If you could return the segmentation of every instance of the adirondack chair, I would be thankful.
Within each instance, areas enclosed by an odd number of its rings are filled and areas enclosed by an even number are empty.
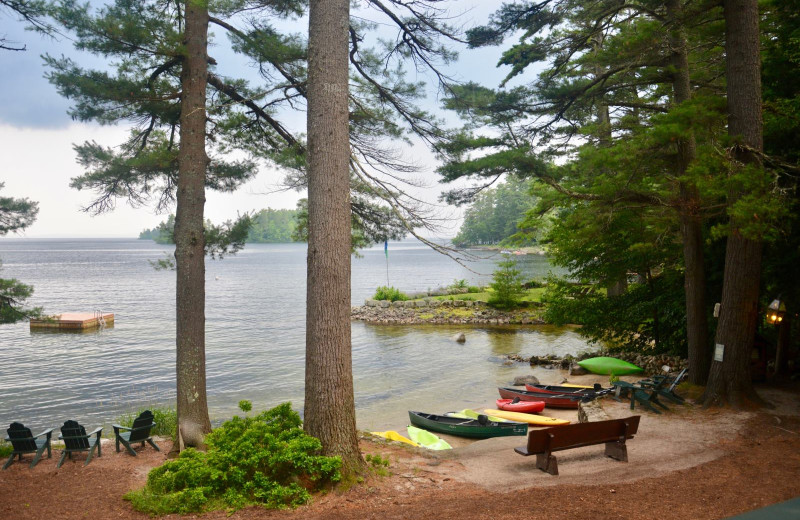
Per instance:
[[[60,468],[66,457],[72,458],[72,452],[78,452],[87,451],[88,455],[84,465],[88,465],[92,460],[95,449],[99,458],[101,455],[101,445],[100,441],[102,430],[102,426],[87,434],[84,427],[75,421],[68,419],[61,428],[61,433],[58,438],[64,441],[65,447],[57,467]]]
[[[151,411],[145,409],[134,421],[130,428],[118,425],[113,425],[116,441],[116,451],[120,452],[120,441],[131,455],[136,456],[137,454],[131,445],[140,441],[143,448],[146,442],[148,443],[159,452],[160,450],[151,437],[151,430],[156,424]]]
[[[34,458],[29,467],[33,468],[39,461],[45,449],[47,448],[48,458],[51,458],[52,454],[50,442],[53,428],[48,429],[36,436],[33,436],[31,430],[20,423],[14,421],[7,430],[8,436],[4,439],[12,444],[13,452],[2,468],[4,470],[8,468],[13,462],[15,455],[22,461],[22,455],[28,453],[35,453]]]
[[[683,404],[686,400],[674,392],[675,389],[687,373],[688,369],[684,367],[676,376],[660,375],[652,376],[651,378],[639,381],[638,385],[653,390],[662,396],[678,404]]]
[[[618,401],[620,396],[630,396],[630,409],[634,410],[636,402],[649,410],[659,414],[662,412],[654,406],[654,404],[668,411],[667,406],[660,402],[657,392],[651,389],[644,388],[635,384],[630,383],[623,381],[616,381],[611,383],[615,389],[615,393],[611,395]]]

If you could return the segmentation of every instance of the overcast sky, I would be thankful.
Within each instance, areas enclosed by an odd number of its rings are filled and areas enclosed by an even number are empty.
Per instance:
[[[123,125],[109,127],[73,122],[66,113],[70,105],[43,76],[45,69],[41,58],[43,54],[75,56],[81,66],[103,66],[98,57],[76,54],[69,39],[52,40],[26,31],[11,13],[0,10],[0,22],[5,40],[23,42],[28,47],[26,52],[0,51],[0,182],[6,183],[0,195],[28,198],[39,202],[40,211],[37,221],[22,236],[34,238],[47,237],[136,237],[142,229],[157,226],[167,215],[156,215],[151,207],[132,208],[122,201],[113,212],[94,217],[80,210],[92,200],[92,192],[80,192],[69,187],[70,179],[83,173],[75,158],[73,144],[93,140],[108,147],[120,144],[128,133],[128,127]],[[283,175],[272,167],[261,167],[258,177],[233,194],[207,192],[206,217],[218,222],[234,218],[238,212],[263,209],[268,207],[293,209],[304,193],[275,191]],[[501,51],[498,47],[473,51],[460,51],[460,60],[449,69],[458,79],[479,81],[489,86],[496,86],[507,71],[495,68]],[[452,15],[459,15],[458,24],[468,26],[485,23],[490,13],[500,6],[500,2],[481,0],[452,0]],[[429,187],[419,194],[434,204],[442,188],[433,170],[436,166],[433,155],[419,144],[407,152],[427,168],[424,177]],[[220,46],[211,49],[211,55],[226,52],[226,41],[220,41]],[[457,230],[457,221],[441,234],[453,236]],[[431,108],[438,107],[438,101],[432,96],[425,104]],[[442,208],[445,213],[457,218],[461,211]],[[296,30],[303,30],[305,21],[296,22]],[[296,123],[301,125],[305,116],[298,114]],[[248,62],[239,60],[237,65],[245,69]]]

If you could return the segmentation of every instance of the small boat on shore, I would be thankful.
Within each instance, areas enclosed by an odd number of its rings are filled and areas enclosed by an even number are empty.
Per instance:
[[[527,424],[518,422],[500,422],[490,421],[485,415],[480,415],[478,419],[466,419],[413,411],[409,411],[409,417],[412,425],[426,430],[471,438],[488,438],[504,436],[526,435],[528,430]]]
[[[407,431],[411,440],[421,447],[432,450],[445,450],[452,449],[452,446],[443,439],[432,433],[426,430],[409,425],[407,427]]]
[[[641,373],[643,369],[633,364],[617,358],[607,357],[595,357],[579,361],[577,364],[588,371],[595,374],[608,375],[627,375]]]
[[[502,399],[512,399],[519,398],[520,401],[543,401],[546,407],[557,408],[578,409],[579,403],[582,399],[592,398],[590,396],[578,394],[558,394],[539,392],[535,392],[504,387],[499,387],[498,390]]]
[[[557,426],[570,424],[570,421],[565,419],[560,419],[536,414],[513,412],[502,410],[496,410],[486,409],[485,413],[502,417],[512,421],[523,422],[535,426]]]
[[[559,385],[546,385],[525,383],[525,388],[527,391],[536,392],[558,394],[569,394],[592,395],[607,389],[603,389],[599,384],[594,387],[582,387],[582,388]]]
[[[446,412],[444,415],[451,417],[455,417],[465,419],[479,419],[482,414],[472,409],[464,409],[457,412]],[[487,415],[488,420],[496,422],[508,422],[508,420],[503,418],[490,415]]]
[[[545,404],[543,401],[523,401],[520,399],[497,399],[496,404],[498,409],[507,411],[525,413],[537,413],[543,411]]]

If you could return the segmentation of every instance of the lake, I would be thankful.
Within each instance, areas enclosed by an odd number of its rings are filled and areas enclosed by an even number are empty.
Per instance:
[[[32,304],[44,307],[47,313],[104,311],[115,313],[115,326],[87,334],[31,332],[27,323],[0,326],[0,426],[18,420],[38,430],[59,425],[71,417],[90,427],[113,424],[121,414],[143,406],[165,404],[174,399],[175,272],[153,270],[149,262],[171,254],[173,247],[134,239],[33,239],[5,238],[0,240],[1,278],[15,278],[36,288]],[[575,354],[589,348],[574,330],[549,327],[386,326],[352,322],[353,365],[358,428],[366,429],[402,428],[407,422],[408,409],[436,412],[493,405],[497,386],[508,384],[515,375],[533,373],[546,382],[560,381],[560,372],[503,363],[503,355]],[[288,400],[299,410],[303,407],[306,244],[249,244],[244,250],[221,261],[207,261],[207,386],[211,421],[218,423],[236,413],[238,400],[249,399],[257,412]],[[472,284],[487,284],[500,255],[485,253],[467,268],[417,242],[388,243],[388,283],[406,292],[429,290],[464,278]],[[387,285],[387,262],[382,245],[362,252],[352,263],[352,302],[358,306],[381,285]],[[527,255],[516,257],[527,276],[542,277],[551,269],[545,256]],[[467,343],[459,344],[450,339],[456,332],[465,331]]]

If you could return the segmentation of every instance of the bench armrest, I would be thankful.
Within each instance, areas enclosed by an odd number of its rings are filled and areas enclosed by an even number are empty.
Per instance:
[[[87,437],[92,437],[90,436],[97,434],[95,435],[99,438],[101,434],[103,428],[102,427],[98,427],[93,431],[87,434]]]

